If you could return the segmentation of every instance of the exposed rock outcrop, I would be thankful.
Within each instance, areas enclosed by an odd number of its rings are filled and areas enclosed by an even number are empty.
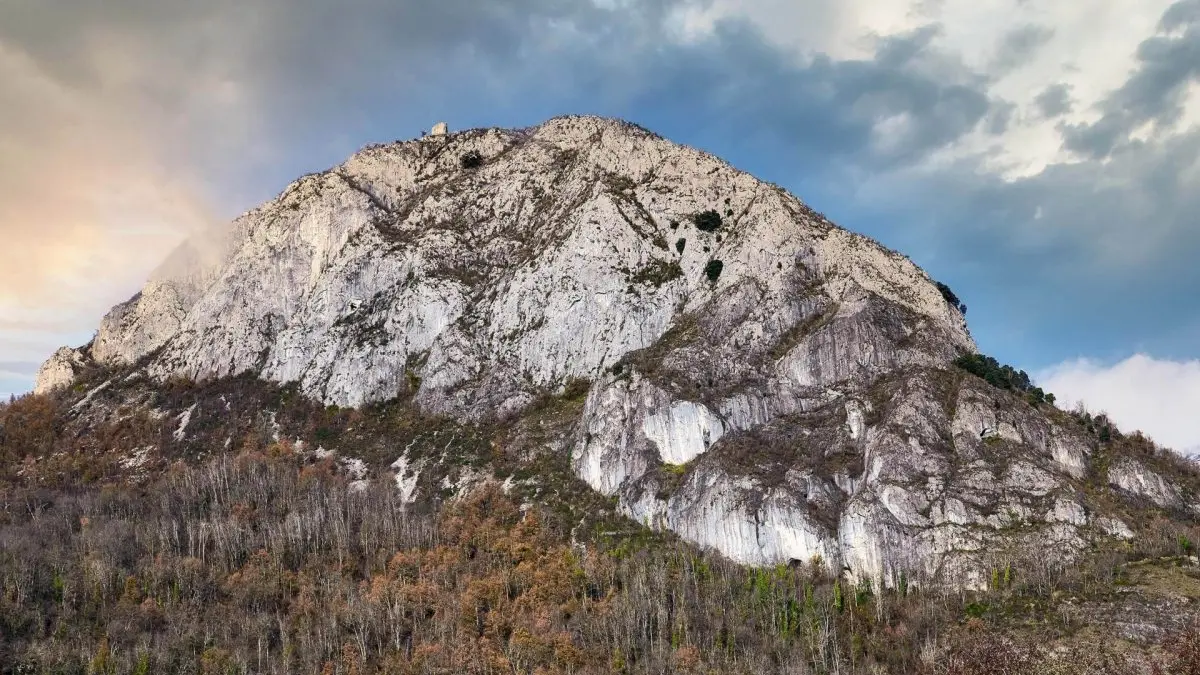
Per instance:
[[[47,394],[61,387],[69,385],[77,376],[90,357],[85,348],[79,349],[67,347],[61,347],[50,358],[41,365],[36,375],[34,392],[38,394]]]
[[[591,117],[566,117],[526,130],[476,130],[365,149],[336,168],[295,181],[276,199],[239,217],[221,236],[184,245],[137,296],[112,310],[102,323],[90,355],[105,364],[143,363],[147,376],[209,378],[252,372],[268,380],[297,383],[303,394],[332,405],[359,406],[409,393],[427,410],[476,418],[517,414],[539,395],[578,378],[593,382],[571,451],[574,470],[597,491],[618,497],[626,514],[757,566],[819,557],[860,577],[889,580],[900,574],[978,584],[986,555],[1019,541],[1053,542],[1065,555],[1097,536],[1124,536],[1125,523],[1093,515],[1078,488],[1094,450],[1086,439],[1015,397],[947,367],[957,355],[975,351],[963,317],[916,264],[866,238],[839,228],[787,193],[702,152],[676,145],[630,124]],[[1113,483],[1171,506],[1187,498],[1140,475],[1117,471]],[[70,380],[72,353],[60,351],[44,368],[47,387]],[[414,488],[397,475],[407,500]]]

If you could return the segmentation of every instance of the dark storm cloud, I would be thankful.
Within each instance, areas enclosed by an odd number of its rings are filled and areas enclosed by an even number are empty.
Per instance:
[[[80,80],[94,75],[79,37],[104,32],[135,39],[160,48],[213,58],[217,50],[228,50],[228,62],[235,62],[249,73],[312,77],[311,81],[331,84],[320,77],[332,70],[369,70],[374,55],[446,50],[465,44],[488,58],[510,58],[521,42],[520,36],[545,20],[595,20],[609,13],[584,0],[493,0],[484,4],[470,0],[440,0],[436,2],[358,0],[330,3],[313,0],[259,0],[252,2],[169,0],[124,0],[112,3],[38,2],[19,0],[0,7],[0,36],[55,64],[62,72]],[[652,13],[658,3],[645,3],[629,13]]]
[[[996,135],[1001,135],[1008,130],[1012,122],[1017,109],[1016,105],[1010,102],[1002,101],[996,101],[990,104],[990,109],[986,123],[986,129],[989,134]]]
[[[1034,100],[1035,104],[1042,115],[1048,118],[1056,117],[1071,112],[1073,107],[1069,85],[1058,83],[1050,86],[1043,90]]]
[[[936,24],[882,39],[873,59],[840,62],[821,56],[800,68],[747,25],[729,21],[700,44],[677,44],[663,37],[663,19],[678,2],[662,0],[604,9],[587,0],[525,0],[410,2],[355,0],[337,4],[268,0],[252,3],[130,0],[113,7],[56,2],[0,8],[0,40],[18,45],[70,81],[96,85],[112,75],[97,71],[92,51],[97,40],[110,39],[135,46],[160,64],[132,88],[144,109],[164,112],[188,126],[171,130],[191,162],[213,151],[208,138],[229,127],[229,116],[242,113],[247,136],[278,149],[284,142],[264,137],[315,140],[335,129],[375,128],[383,110],[394,107],[398,117],[432,99],[483,111],[503,108],[520,95],[566,109],[624,112],[611,101],[644,101],[662,94],[661,106],[676,108],[667,98],[683,97],[714,119],[736,114],[753,116],[762,135],[787,138],[799,153],[868,158],[889,167],[906,164],[950,143],[987,118],[993,133],[1007,126],[1011,109],[985,95],[986,77],[947,78],[919,67],[942,30]],[[206,110],[194,92],[198,70],[214,88],[232,82],[240,96],[235,111]],[[1009,51],[1029,50],[1042,33],[1027,30],[1005,41]],[[214,168],[229,160],[224,154],[207,160]]]
[[[1053,29],[1043,26],[1029,24],[1010,31],[1004,37],[994,58],[990,71],[994,75],[1012,70],[1031,61],[1038,50],[1052,39],[1055,33]]]
[[[665,119],[684,119],[697,114],[720,127],[721,134],[766,149],[793,166],[819,162],[852,162],[878,170],[906,165],[972,131],[1001,102],[992,102],[984,92],[985,80],[977,77],[947,78],[923,68],[922,59],[939,30],[934,25],[882,41],[873,58],[841,61],[819,55],[801,67],[768,46],[746,25],[732,23],[721,26],[709,41],[663,51],[655,59],[639,63],[637,78],[645,108],[652,99],[668,106],[660,115]],[[707,87],[696,87],[698,82],[713,83]]]
[[[1174,5],[1162,19],[1163,33],[1142,41],[1137,68],[1101,102],[1102,117],[1094,124],[1063,128],[1064,145],[1085,156],[1018,179],[1003,180],[980,165],[980,158],[968,157],[936,171],[882,171],[868,161],[859,175],[866,178],[830,215],[881,238],[951,282],[972,308],[972,326],[985,351],[1033,366],[1084,353],[1118,360],[1135,348],[1180,358],[1195,357],[1196,331],[1180,327],[1200,325],[1200,309],[1193,292],[1200,287],[1200,220],[1200,129],[1161,129],[1142,140],[1130,140],[1130,133],[1146,123],[1176,121],[1187,87],[1197,79],[1200,2],[1191,1]],[[1062,114],[1072,103],[1067,86],[1045,89],[1034,101],[1046,118]]]
[[[875,53],[875,61],[894,68],[898,68],[910,63],[917,57],[928,50],[935,39],[941,35],[943,30],[939,24],[928,24],[905,34],[888,36],[881,39]]]
[[[1200,320],[1193,289],[1200,288],[1200,269],[1194,263],[1200,252],[1200,234],[1195,214],[1200,212],[1200,192],[1194,183],[1200,170],[1200,132],[1191,132],[1165,141],[1131,145],[1113,153],[1107,162],[1088,161],[1053,165],[1037,175],[1011,181],[996,180],[968,160],[939,172],[875,177],[876,184],[845,211],[847,221],[884,236],[890,244],[913,255],[933,273],[950,282],[972,308],[972,326],[984,350],[1035,367],[1078,354],[1123,357],[1133,344],[1159,354],[1183,357],[1195,354],[1194,336],[1180,332],[1179,327]]]
[[[0,42],[28,53],[62,81],[82,87],[107,87],[115,77],[111,63],[96,58],[97,50],[126,49],[149,66],[137,69],[138,80],[127,84],[150,106],[163,111],[187,104],[195,80],[201,74],[240,85],[260,115],[287,112],[291,117],[318,114],[336,109],[345,96],[359,96],[364,90],[419,85],[452,87],[456,67],[505,69],[521,58],[528,46],[555,23],[599,28],[616,20],[626,27],[652,19],[662,6],[652,1],[620,12],[602,10],[586,0],[441,0],[434,2],[355,0],[340,2],[261,0],[254,2],[192,2],[188,0],[125,0],[113,3],[17,2],[0,5]]]
[[[1200,23],[1200,0],[1181,0],[1170,7],[1164,14],[1159,25],[1160,31],[1169,32],[1184,27]]]
[[[1103,100],[1099,107],[1102,117],[1094,123],[1064,126],[1063,133],[1065,147],[1087,157],[1102,159],[1113,153],[1116,148],[1130,142],[1129,136],[1147,123],[1153,123],[1158,130],[1168,129],[1180,119],[1189,87],[1200,78],[1200,5],[1194,0],[1185,0],[1172,6],[1165,14],[1159,28],[1171,32],[1150,37],[1141,43],[1137,51],[1137,69],[1123,85]]]

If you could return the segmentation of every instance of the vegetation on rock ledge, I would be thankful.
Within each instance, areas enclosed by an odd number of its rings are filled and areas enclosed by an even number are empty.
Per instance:
[[[659,287],[683,276],[683,270],[677,261],[670,262],[655,260],[644,267],[630,277],[630,281],[635,284],[648,284],[655,287]]]
[[[711,260],[706,264],[705,273],[709,281],[715,283],[720,276],[723,269],[723,262],[719,260]]]
[[[995,387],[1024,394],[1032,406],[1044,403],[1054,404],[1055,396],[1034,385],[1026,372],[1022,370],[1016,370],[1012,366],[1000,364],[995,358],[980,354],[967,354],[957,358],[953,363],[958,367],[983,379]]]
[[[709,210],[697,214],[693,217],[693,221],[697,229],[706,232],[713,232],[719,229],[722,224],[722,217],[717,211]]]
[[[472,169],[477,168],[482,165],[483,161],[482,155],[477,151],[473,150],[465,153],[461,156],[460,161],[462,168],[467,169]]]
[[[941,282],[935,281],[935,285],[943,297],[951,306],[955,308],[964,315],[967,313],[967,307],[950,288],[949,286]]]

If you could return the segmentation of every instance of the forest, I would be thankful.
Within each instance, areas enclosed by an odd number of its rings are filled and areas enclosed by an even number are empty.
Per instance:
[[[202,384],[171,381],[153,390],[152,407],[198,411],[192,437],[178,441],[176,417],[155,418],[122,401],[141,400],[139,390],[103,392],[111,419],[79,414],[80,391],[55,397],[27,396],[0,405],[0,673],[144,674],[148,673],[679,674],[972,675],[1200,675],[1200,630],[1190,604],[1164,610],[1153,586],[1200,587],[1200,570],[1192,559],[1200,528],[1165,514],[1147,517],[1133,545],[1098,549],[1068,564],[1041,550],[1022,558],[997,556],[987,590],[945,589],[923,578],[903,578],[893,588],[849,584],[819,558],[765,569],[748,568],[626,519],[574,477],[561,454],[526,455],[516,449],[562,437],[582,404],[581,385],[535,403],[517,425],[487,430],[414,415],[401,403],[356,411],[324,408],[251,377]],[[395,458],[388,447],[441,449],[440,485],[472,466],[493,476],[468,489],[406,504],[390,472],[359,482],[336,457],[305,450],[325,438],[381,467]],[[1163,628],[1139,642],[1112,638],[1098,617],[1146,606]],[[1112,434],[1101,447],[1154,460],[1162,452],[1141,436]],[[1083,415],[1076,422],[1098,437],[1110,429],[1106,418]],[[133,450],[157,443],[165,455],[146,465]],[[272,433],[269,421],[288,425],[289,433]],[[1175,471],[1195,471],[1178,460]]]
[[[845,586],[818,563],[749,570],[677,541],[630,540],[605,548],[580,544],[540,507],[520,504],[493,484],[430,511],[403,504],[387,482],[353,490],[330,460],[301,462],[286,443],[225,455],[196,466],[178,464],[149,486],[10,493],[0,503],[0,658],[5,673],[598,673],[920,673],[955,675],[1026,673],[1200,673],[1200,631],[1181,631],[1139,658],[1096,647],[1053,656],[1035,648],[1034,633],[998,630],[985,606],[1039,603],[1069,587],[1098,582],[1083,568],[1045,580],[1014,581],[986,596]]]

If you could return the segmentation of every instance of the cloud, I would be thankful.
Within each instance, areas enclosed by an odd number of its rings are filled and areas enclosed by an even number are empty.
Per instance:
[[[1058,395],[1060,407],[1070,408],[1080,401],[1092,412],[1105,412],[1125,431],[1140,430],[1161,444],[1182,452],[1200,452],[1200,420],[1195,412],[1200,409],[1200,360],[1181,361],[1159,360],[1141,353],[1111,365],[1105,365],[1086,359],[1065,362],[1040,374],[1035,378],[1042,387]]]
[[[705,38],[667,50],[659,49],[656,59],[635,58],[620,67],[629,69],[616,78],[638,92],[640,108],[658,107],[649,123],[698,118],[706,122],[706,135],[715,143],[763,149],[756,154],[762,160],[785,164],[794,172],[796,166],[835,167],[850,164],[878,171],[912,165],[933,150],[951,144],[976,127],[995,109],[982,87],[982,82],[927,51],[938,29],[931,25],[881,40],[878,52],[869,58],[838,60],[819,55],[804,63],[794,63],[780,55],[778,50],[763,44],[753,26],[735,21],[720,24]],[[711,83],[706,87],[696,87],[695,82]]]
[[[0,361],[0,377],[23,378],[29,378],[36,374],[40,364],[36,362],[24,361]]]
[[[1076,125],[1093,121],[1091,108],[1123,83],[1138,63],[1138,46],[1157,31],[1173,0],[1096,0],[1085,3],[1057,3],[1041,0],[972,3],[932,0],[901,4],[887,0],[807,0],[803,2],[710,0],[684,4],[698,8],[682,15],[691,18],[691,33],[714,29],[722,20],[743,19],[753,24],[769,44],[804,61],[822,54],[837,61],[872,58],[889,39],[930,25],[939,27],[924,52],[986,81],[989,98],[1013,102],[1021,113],[1036,112],[1036,95],[1054,83],[1068,83],[1079,102],[1079,111],[1067,121]],[[997,139],[985,128],[971,142],[956,143],[957,156],[989,151],[987,171],[1007,175],[1027,175],[1064,158],[1060,130],[1051,122],[1026,114],[1017,116],[1018,124],[1008,125],[1003,139]]]
[[[843,222],[872,224],[889,244],[909,253],[954,286],[971,307],[971,325],[984,351],[1032,370],[1063,360],[1065,354],[1110,355],[1140,350],[1186,357],[1196,354],[1196,333],[1184,327],[1200,323],[1200,306],[1192,290],[1200,286],[1200,234],[1194,215],[1200,211],[1200,119],[1197,115],[1197,60],[1189,48],[1196,27],[1179,2],[1148,23],[1147,32],[1134,40],[1129,67],[1100,92],[1069,73],[1056,72],[1053,88],[1030,89],[1036,100],[1016,114],[1002,136],[988,141],[974,131],[943,151],[929,154],[924,164],[895,171],[864,170],[847,196],[848,210],[831,215]],[[1007,159],[1026,135],[1048,133],[1062,153],[1043,155],[1045,161],[1014,172]],[[1092,153],[1070,151],[1072,135],[1084,129],[1096,134]],[[1053,52],[1071,33],[1058,25],[1053,39],[1037,53]],[[992,98],[1008,87],[1004,78],[984,89]],[[1058,106],[1068,88],[1074,105],[1067,111]],[[1165,107],[1154,108],[1155,93],[1166,91]]]
[[[1047,44],[1054,36],[1054,29],[1044,26],[1029,24],[1012,29],[1005,34],[1001,41],[995,57],[988,70],[995,75],[1005,73],[1031,62],[1037,50]]]
[[[1161,31],[1168,32],[1192,25],[1200,22],[1200,0],[1182,0],[1174,4],[1164,13],[1159,25]]]
[[[971,327],[983,351],[1032,371],[1077,353],[1107,356],[1143,349],[1176,356],[1195,356],[1200,336],[1184,327],[1200,322],[1200,308],[1193,290],[1200,287],[1200,269],[1193,262],[1200,253],[1200,233],[1195,226],[1195,213],[1200,212],[1200,133],[1194,132],[1123,149],[1107,160],[1054,164],[1035,175],[1010,181],[998,180],[979,171],[977,163],[966,161],[939,170],[867,175],[852,195],[850,217],[834,218],[853,223],[875,223],[889,244],[912,255],[938,277],[951,284],[969,306]]]
[[[0,109],[0,229],[6,246],[0,247],[0,307],[37,305],[51,293],[60,298],[64,289],[55,287],[65,267],[93,277],[113,272],[132,253],[170,241],[204,222],[203,209],[193,200],[185,183],[162,170],[147,146],[148,142],[110,105],[62,86],[22,53],[10,50],[0,41]]]
[[[1184,0],[1170,8],[1160,21],[1158,34],[1144,40],[1137,49],[1137,68],[1125,83],[1097,105],[1102,114],[1095,122],[1068,125],[1063,128],[1064,145],[1070,150],[1095,159],[1108,158],[1118,147],[1140,141],[1136,133],[1148,126],[1159,136],[1170,135],[1183,118],[1191,97],[1192,85],[1200,80],[1200,14],[1191,0]]]
[[[1033,101],[1038,111],[1044,116],[1048,118],[1056,117],[1072,111],[1073,105],[1071,98],[1069,84],[1058,83],[1047,86]]]
[[[40,364],[35,362],[25,361],[0,361],[0,404],[7,402],[10,396],[29,391],[32,387],[36,372]]]

